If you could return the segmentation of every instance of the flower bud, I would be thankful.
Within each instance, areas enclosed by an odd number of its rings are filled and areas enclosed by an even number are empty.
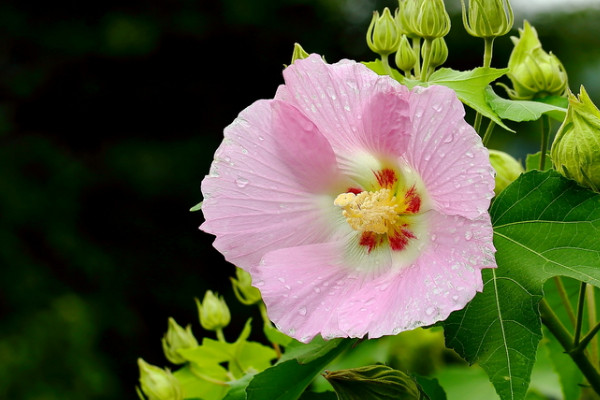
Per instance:
[[[557,133],[551,149],[551,157],[555,169],[566,177],[574,180],[583,186],[600,193],[600,149],[597,145],[600,141],[600,112],[582,86],[578,97],[569,92],[568,97],[569,102],[566,118]]]
[[[416,15],[416,19],[411,22],[411,25],[414,29],[416,34],[420,37],[431,40],[437,38],[447,35],[450,29],[450,18],[445,8],[443,0],[421,0]]]
[[[520,100],[538,98],[556,95],[564,95],[567,88],[567,75],[562,64],[556,56],[543,50],[535,29],[525,20],[523,29],[519,29],[520,38],[511,37],[515,45],[510,57],[508,65],[510,70],[508,76],[513,85],[513,89],[505,88],[511,98]]]
[[[496,173],[494,191],[497,196],[511,183],[519,177],[524,171],[524,170],[520,162],[515,159],[510,155],[505,152],[489,149],[490,162]]]
[[[196,302],[199,312],[200,323],[204,329],[211,331],[215,331],[226,327],[229,323],[231,318],[229,309],[223,298],[216,295],[211,291],[209,289],[206,293],[202,303],[196,298]]]
[[[294,46],[291,63],[292,65],[296,60],[300,59],[304,59],[308,57],[309,55],[302,47],[299,43],[295,43]]]
[[[445,38],[437,38],[432,41],[431,47],[430,64],[429,63],[430,68],[434,69],[439,66],[443,64],[447,60],[448,54],[448,48],[444,39]],[[425,46],[421,50],[423,58],[425,56],[424,52],[425,50]]]
[[[261,301],[261,296],[260,291],[256,288],[252,286],[252,282],[250,274],[240,268],[236,268],[236,275],[237,279],[233,278],[230,278],[231,280],[234,292],[238,300],[243,304],[247,305],[251,305]]]
[[[466,30],[470,35],[486,39],[502,36],[509,32],[513,25],[514,21],[514,16],[509,0],[468,0],[468,10],[463,0],[461,0],[462,10],[462,19]]]
[[[402,35],[400,42],[399,47],[395,55],[395,62],[397,67],[406,73],[414,67],[417,60],[415,52],[408,40],[407,35]]]
[[[400,39],[400,32],[395,20],[392,16],[390,11],[386,6],[381,17],[377,11],[374,11],[372,20],[368,29],[366,38],[369,48],[374,52],[382,56],[388,55],[396,51],[398,47]]]
[[[168,323],[168,330],[162,340],[162,345],[164,353],[167,359],[174,364],[182,364],[187,361],[178,352],[179,349],[184,349],[197,347],[198,343],[191,330],[191,326],[189,324],[185,329],[179,325],[177,323],[173,318],[169,318]]]
[[[171,372],[146,363],[142,358],[137,359],[140,372],[140,377],[139,379],[141,390],[144,393],[148,400],[182,400],[183,398],[182,388],[178,380],[173,376]]]
[[[414,24],[416,23],[419,9],[419,5],[422,0],[399,0],[399,7],[395,15],[397,23],[398,28],[401,33],[406,35],[410,38],[414,38],[418,37]]]

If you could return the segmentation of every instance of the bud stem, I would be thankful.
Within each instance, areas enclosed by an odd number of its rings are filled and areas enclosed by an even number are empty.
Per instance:
[[[381,61],[385,71],[387,75],[392,76],[392,70],[389,64],[389,55],[385,54],[387,55],[381,55]]]
[[[262,317],[264,326],[270,327],[273,325],[268,317],[267,311],[264,302],[259,303],[259,308],[261,316]],[[280,358],[282,354],[280,346],[276,343],[271,342],[272,346],[276,352],[277,356],[277,360],[278,359]]]
[[[588,326],[593,327],[597,325],[596,313],[595,290],[594,286],[588,285],[586,289],[586,298],[588,313]],[[598,365],[598,341],[597,337],[593,337],[589,339],[590,341],[590,350],[589,350],[591,361],[594,365]]]
[[[421,80],[422,81],[426,83],[429,77],[430,67],[429,69],[432,47],[432,39],[425,39],[423,49],[424,53],[423,58],[423,62],[421,70],[422,73]]]
[[[412,39],[412,43],[414,52],[416,56],[416,60],[414,68],[414,74],[417,79],[419,79],[421,74],[420,65],[421,41],[421,37],[417,37]]]
[[[490,120],[487,128],[486,129],[485,133],[482,140],[483,145],[487,147],[488,142],[491,137],[493,130],[495,126],[496,125],[494,121]],[[480,116],[480,114],[476,114],[479,116]],[[481,123],[481,118],[480,121]]]
[[[219,328],[215,330],[217,338],[220,342],[226,342],[224,335],[223,330],[222,328]]]

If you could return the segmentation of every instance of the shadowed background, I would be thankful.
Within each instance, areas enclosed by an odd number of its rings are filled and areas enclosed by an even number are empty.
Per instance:
[[[197,230],[203,216],[187,211],[202,199],[199,187],[222,136],[222,130],[244,108],[259,98],[271,98],[280,82],[283,64],[289,64],[294,42],[300,42],[307,51],[324,54],[330,63],[346,57],[365,61],[375,59],[363,40],[373,9],[397,6],[391,1],[311,0],[181,0],[165,2],[120,1],[86,2],[62,1],[31,4],[13,0],[0,4],[0,399],[100,399],[133,398],[138,375],[136,357],[164,367],[160,341],[171,315],[182,325],[192,322],[197,338],[202,336],[193,299],[212,289],[224,294],[237,317],[230,328],[233,336],[251,312],[234,302],[228,279],[234,270],[211,245],[212,237]],[[553,51],[565,64],[573,91],[583,83],[598,104],[600,92],[600,10],[527,16],[537,29],[545,49]],[[466,35],[459,16],[455,14],[448,42],[451,54],[445,66],[468,70],[481,64],[482,42]],[[537,124],[529,124],[510,148],[505,142],[514,136],[498,129],[491,144],[519,156],[537,148]],[[493,66],[505,67],[512,45],[507,36],[497,40]],[[517,15],[516,26],[522,26],[522,15]],[[457,10],[453,0],[448,10]]]

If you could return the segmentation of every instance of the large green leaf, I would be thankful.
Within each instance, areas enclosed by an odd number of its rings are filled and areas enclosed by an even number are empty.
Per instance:
[[[531,121],[539,119],[542,115],[546,114],[556,120],[563,121],[566,114],[566,108],[561,107],[543,102],[537,101],[513,100],[504,99],[496,94],[491,87],[487,87],[485,93],[485,98],[489,105],[500,118],[519,122],[526,121]]]
[[[550,277],[561,275],[584,281],[600,287],[600,195],[582,188],[553,171],[531,171],[521,176],[498,196],[490,211],[495,232],[494,239],[498,269],[483,270],[484,291],[480,293],[463,309],[452,314],[444,324],[447,344],[455,350],[470,363],[478,362],[486,371],[497,392],[502,399],[523,399],[527,390],[538,344],[541,337],[541,330],[538,304],[543,295],[543,283]]]
[[[356,340],[347,339],[327,342],[323,345],[327,348],[326,352],[321,351],[321,347],[310,347],[311,351],[319,354],[318,358],[309,357],[308,351],[300,355],[303,360],[311,360],[306,362],[302,362],[297,359],[281,360],[275,365],[254,376],[252,380],[246,388],[247,400],[294,400],[298,399],[314,378],[318,374],[334,359],[351,345]],[[335,346],[328,345],[335,342]]]

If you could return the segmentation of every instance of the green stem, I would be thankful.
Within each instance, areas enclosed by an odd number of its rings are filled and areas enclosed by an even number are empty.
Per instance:
[[[491,137],[493,130],[495,126],[496,125],[494,121],[490,120],[490,121],[484,135],[482,140],[483,144],[483,145],[487,147],[488,142]],[[481,114],[478,113],[477,116],[481,117]]]
[[[218,340],[221,342],[226,342],[223,331],[221,328],[218,328],[216,331],[216,335]]]
[[[583,352],[592,339],[593,339],[600,329],[600,323],[597,323],[581,340],[578,345],[573,351]]]
[[[423,57],[423,61],[421,69],[421,81],[426,82],[428,81],[430,70],[430,62],[432,46],[432,39],[425,39],[423,49],[424,54]]]
[[[421,72],[420,69],[420,63],[421,41],[421,37],[417,37],[412,39],[412,42],[413,50],[416,56],[416,60],[414,68],[414,74],[416,79],[420,79]]]
[[[587,284],[585,282],[581,282],[580,289],[577,306],[577,313],[575,329],[574,336],[573,347],[575,348],[578,346],[581,335],[585,298],[586,288]]]
[[[573,327],[576,325],[576,320],[574,312],[571,304],[569,300],[567,292],[561,278],[559,276],[555,276],[553,279],[563,306]]]
[[[266,327],[272,327],[272,324],[268,316],[266,308],[264,302],[260,302],[259,304],[259,308],[261,316],[263,320],[263,325]],[[279,344],[272,342],[271,341],[272,346],[274,349],[276,353],[278,359],[281,357],[282,353]]]
[[[550,125],[549,119],[547,115],[542,115],[541,120],[541,134],[540,163],[539,168],[543,171],[545,167],[546,155],[548,144]]]
[[[588,313],[588,326],[591,327],[595,326],[597,324],[596,311],[596,305],[595,298],[594,287],[590,285],[586,289],[586,301]],[[590,357],[592,361],[595,365],[598,365],[598,343],[597,338],[591,344],[590,353]]]
[[[389,56],[387,55],[381,55],[381,61],[383,65],[385,71],[387,75],[392,76],[392,70],[389,64]]]
[[[542,321],[563,347],[581,371],[586,378],[588,382],[597,393],[600,394],[600,375],[594,366],[590,362],[583,352],[573,348],[573,338],[549,306],[545,299],[542,299],[539,304],[541,317]]]
[[[484,50],[483,63],[483,67],[491,67],[491,62],[493,51],[493,47],[494,37],[490,38],[484,38]],[[473,126],[476,132],[479,134],[482,120],[482,115],[477,111],[475,118]],[[484,141],[484,145],[486,145],[487,141]],[[490,129],[490,125],[488,125],[488,130]],[[488,133],[486,129],[486,136]]]

